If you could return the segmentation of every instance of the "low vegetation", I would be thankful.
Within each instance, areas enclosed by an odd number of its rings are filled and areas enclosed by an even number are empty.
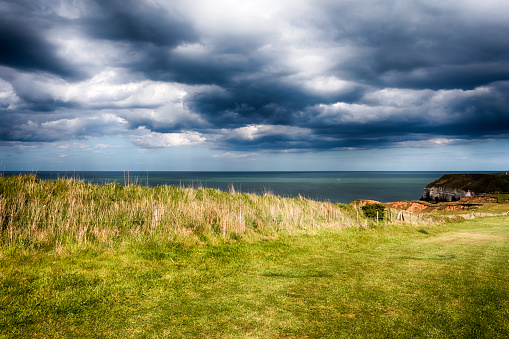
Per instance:
[[[385,216],[386,206],[380,203],[372,203],[366,205],[362,207],[363,212],[366,217],[377,220],[381,220],[385,219]]]
[[[115,183],[103,186],[93,185],[70,179],[53,182],[39,180],[33,175],[0,178],[0,244],[5,248],[28,251],[42,249],[66,250],[71,247],[104,246],[117,247],[127,242],[147,241],[174,242],[190,245],[199,243],[211,245],[241,240],[249,241],[262,239],[286,233],[312,232],[321,227],[343,228],[354,223],[367,223],[355,206],[318,202],[300,198],[287,199],[267,194],[263,196],[241,193],[227,193],[212,189],[162,186],[152,188],[133,185],[124,186]]]
[[[429,215],[406,214],[404,222],[396,220],[397,210],[388,209],[384,222],[365,218],[359,203],[348,205],[321,203],[298,198],[286,199],[270,195],[260,196],[203,189],[109,185],[97,186],[73,180],[43,182],[32,176],[0,178],[1,241],[0,246],[0,337],[62,338],[75,337],[113,338],[246,338],[365,338],[439,337],[504,338],[509,332],[509,293],[507,289],[509,253],[509,216],[464,219]]]

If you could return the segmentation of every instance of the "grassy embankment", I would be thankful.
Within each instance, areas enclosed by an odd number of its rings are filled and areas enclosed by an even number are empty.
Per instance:
[[[81,181],[71,179],[52,182],[38,180],[34,175],[0,178],[0,223],[2,232],[1,245],[3,249],[12,249],[24,251],[37,250],[45,248],[66,251],[75,248],[102,246],[117,248],[129,243],[150,241],[161,242],[171,241],[190,246],[198,244],[213,245],[241,240],[252,241],[287,233],[312,232],[321,227],[341,228],[356,222],[367,225],[367,220],[358,215],[359,210],[352,206],[340,204],[322,203],[300,198],[286,199],[267,194],[263,196],[248,194],[222,192],[212,189],[179,188],[170,186],[163,186],[151,188],[134,185],[124,186],[117,184],[102,186],[87,184]]]
[[[383,224],[376,227],[361,218],[362,227],[342,227],[357,224],[357,212],[352,206],[327,204],[298,199],[286,199],[167,187],[153,188],[86,185],[77,181],[40,182],[31,177],[1,179],[2,241],[0,259],[0,336],[13,337],[253,337],[469,337],[504,338],[509,332],[509,269],[509,236],[508,217],[480,218],[457,223]]]

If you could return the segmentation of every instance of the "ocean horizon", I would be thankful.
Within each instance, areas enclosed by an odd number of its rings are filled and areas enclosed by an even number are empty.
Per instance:
[[[301,196],[308,199],[338,203],[347,203],[359,199],[368,199],[383,202],[390,202],[404,200],[419,200],[426,185],[447,173],[463,173],[451,171],[262,171],[242,171],[209,171],[94,171],[3,171],[2,175],[7,176],[32,173],[42,180],[53,180],[72,178],[88,183],[102,185],[116,183],[123,185],[130,184],[153,187],[163,185],[198,188],[212,188],[227,192],[231,191],[261,195],[268,193],[284,197],[296,197]],[[477,173],[492,173],[478,171]]]

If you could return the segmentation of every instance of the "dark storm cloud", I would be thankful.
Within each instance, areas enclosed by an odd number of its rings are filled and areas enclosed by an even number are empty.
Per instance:
[[[427,103],[409,102],[406,106],[400,107],[389,104],[373,106],[368,110],[361,108],[360,117],[355,118],[356,112],[348,106],[333,110],[333,113],[324,114],[324,109],[316,108],[311,109],[302,124],[308,126],[317,134],[329,138],[330,143],[324,143],[330,147],[334,144],[338,147],[384,147],[406,141],[417,141],[437,137],[469,140],[490,137],[507,138],[509,130],[509,98],[507,94],[509,90],[509,82],[494,84],[488,88],[483,88],[473,91],[446,91],[430,96]],[[400,92],[400,98],[404,97],[406,93]],[[362,114],[368,114],[363,119]]]
[[[158,81],[173,81],[189,85],[204,84],[227,86],[231,81],[236,76],[254,73],[264,65],[242,54],[249,54],[249,51],[244,51],[233,54],[225,54],[221,52],[209,51],[205,54],[197,56],[191,55],[180,55],[174,50],[170,50],[166,47],[154,46],[144,46],[143,57],[140,61],[131,64],[132,69],[138,71],[142,72],[150,79]]]
[[[108,40],[117,40],[126,41],[132,43],[149,43],[157,46],[174,47],[183,42],[196,40],[197,36],[189,22],[182,18],[182,14],[177,11],[170,11],[166,8],[145,2],[133,0],[103,0],[95,2],[94,15],[90,17],[86,17],[78,21],[83,23],[86,32],[93,37]]]
[[[306,93],[296,86],[282,83],[275,79],[270,78],[261,80],[240,82],[234,84],[222,93],[210,92],[199,93],[189,98],[186,103],[193,110],[199,112],[215,125],[233,128],[249,124],[293,125],[294,121],[294,113],[299,111],[310,105],[317,104],[322,100]]]
[[[68,79],[77,78],[81,77],[81,72],[73,67],[71,62],[59,57],[56,52],[56,46],[47,40],[45,32],[49,23],[47,20],[58,20],[58,18],[47,14],[44,7],[39,7],[22,1],[18,2],[7,1],[0,9],[0,65],[11,67],[22,71],[35,72],[39,71],[52,73]]]
[[[330,74],[378,89],[386,87],[417,89],[448,90],[460,89],[467,90],[509,79],[509,44],[505,38],[509,33],[509,24],[505,22],[491,22],[475,17],[476,13],[470,13],[471,18],[464,16],[453,8],[434,8],[426,3],[414,3],[403,8],[399,4],[372,2],[361,9],[352,2],[345,7],[343,2],[329,2],[317,7],[319,21],[312,20],[310,24],[321,29],[325,37],[325,31],[333,32],[330,44],[342,44],[353,45],[361,51],[342,63],[335,64]],[[450,102],[441,101],[442,107],[407,107],[406,112],[400,112],[381,119],[349,122],[341,121],[335,123],[326,118],[315,117],[311,123],[298,117],[318,103],[328,104],[335,100],[345,102],[362,102],[362,92],[358,91],[333,97],[329,100],[310,94],[293,84],[280,81],[282,75],[278,74],[274,78],[260,77],[232,84],[226,93],[201,93],[188,98],[188,105],[215,124],[229,127],[250,123],[278,124],[300,126],[315,126],[314,135],[333,138],[319,143],[320,138],[307,143],[308,147],[322,148],[367,145],[389,145],[396,140],[412,139],[412,135],[445,136],[471,138],[503,134],[507,129],[507,97],[501,89],[503,82],[493,86],[490,93],[480,93],[472,97],[449,98]],[[442,115],[438,118],[434,116],[432,110],[440,110]],[[201,72],[203,78],[214,72]],[[216,83],[215,78],[211,76],[211,83]],[[226,79],[219,84],[227,83]]]
[[[332,31],[334,41],[352,43],[364,49],[362,54],[337,67],[338,74],[379,86],[440,89],[449,88],[469,89],[509,78],[509,68],[507,64],[509,45],[506,38],[509,33],[509,23],[496,17],[496,5],[492,8],[494,12],[482,15],[483,4],[478,4],[479,12],[474,8],[466,12],[462,10],[461,3],[447,2],[441,4],[424,1],[400,2],[370,1],[361,8],[354,2],[340,2],[322,1],[318,7],[322,21],[314,23],[322,29]],[[500,11],[507,10],[500,7]]]
[[[444,126],[439,126],[443,134],[472,136],[473,137],[481,135],[490,135],[494,136],[509,133],[509,82],[496,83],[491,86],[489,91],[470,96],[462,100],[451,100],[448,102],[450,106],[451,115],[456,115],[457,119],[453,120],[455,123],[444,124]]]
[[[206,1],[181,2],[120,0],[71,2],[62,0],[40,5],[33,1],[7,2],[0,10],[0,75],[2,79],[0,104],[3,121],[0,138],[4,140],[65,140],[130,130],[157,133],[142,140],[143,146],[186,144],[175,136],[168,139],[161,134],[193,131],[193,143],[207,139],[209,146],[223,149],[276,150],[297,149],[318,150],[389,147],[437,139],[470,140],[507,137],[509,129],[509,7],[502,2],[490,1],[484,3],[447,1],[442,3],[426,1],[303,1],[275,4],[270,2],[218,3],[216,12],[200,12],[201,8],[215,9]],[[255,6],[252,12],[241,11],[243,6]],[[264,10],[280,6],[271,16]],[[109,72],[122,75],[108,76]]]

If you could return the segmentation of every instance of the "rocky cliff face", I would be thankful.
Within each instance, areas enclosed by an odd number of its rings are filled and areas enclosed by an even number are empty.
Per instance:
[[[509,176],[504,173],[489,173],[485,174],[479,173],[468,173],[466,174],[446,174],[437,180],[427,185],[424,189],[421,200],[435,202],[447,202],[456,201],[466,197],[489,194],[509,192]]]
[[[437,187],[426,187],[423,192],[423,196],[422,196],[421,200],[427,201],[440,202],[450,202],[459,200],[465,197],[471,197],[477,195],[473,192],[468,190],[466,191],[462,189],[457,188]]]

